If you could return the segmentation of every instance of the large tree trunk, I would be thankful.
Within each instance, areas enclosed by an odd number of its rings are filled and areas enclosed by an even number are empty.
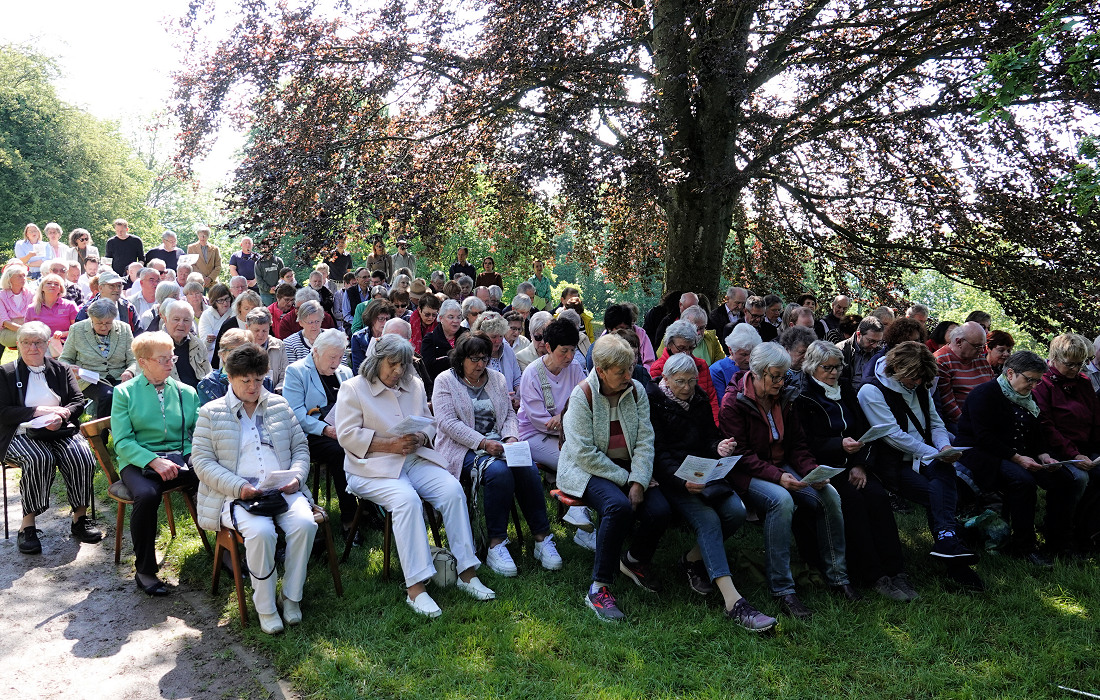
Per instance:
[[[670,191],[666,207],[668,226],[664,286],[665,290],[689,290],[702,293],[713,301],[722,296],[715,293],[719,290],[724,250],[730,230],[737,194],[727,190],[720,193],[708,191],[703,182],[689,180],[678,185]]]

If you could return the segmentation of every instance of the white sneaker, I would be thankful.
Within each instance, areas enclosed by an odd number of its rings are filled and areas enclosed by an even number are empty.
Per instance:
[[[580,547],[594,553],[596,550],[596,536],[594,532],[587,532],[579,529],[574,533],[573,542]]]
[[[545,569],[550,570],[557,570],[561,569],[563,565],[563,561],[554,544],[552,534],[548,534],[542,542],[535,542],[534,549],[534,556]]]
[[[475,599],[481,601],[485,601],[492,600],[496,598],[495,592],[487,587],[475,576],[469,582],[465,582],[458,578],[456,584],[458,589],[466,593]]]
[[[283,619],[287,625],[296,625],[301,623],[302,619],[302,614],[299,602],[288,599],[280,592],[278,599],[279,606],[281,609]]]
[[[419,594],[415,600],[408,597],[406,599],[407,604],[416,612],[429,618],[436,618],[440,616],[442,611],[426,591]]]
[[[276,634],[282,632],[284,628],[283,622],[278,612],[270,614],[258,614],[261,630],[268,634]]]
[[[580,506],[572,506],[568,508],[563,520],[567,523],[577,528],[586,532],[594,532],[594,526],[588,514],[586,507]]]
[[[507,548],[508,539],[504,539],[501,543],[488,549],[486,559],[486,565],[493,571],[502,576],[509,577],[513,577],[517,575],[518,569]]]

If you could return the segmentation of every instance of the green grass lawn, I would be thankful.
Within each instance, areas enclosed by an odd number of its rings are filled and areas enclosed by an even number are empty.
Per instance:
[[[307,583],[303,624],[273,638],[259,631],[253,609],[245,637],[271,655],[279,671],[309,698],[719,698],[1010,698],[1072,697],[1056,685],[1100,692],[1100,664],[1096,663],[1098,594],[1096,560],[1060,564],[1052,571],[1041,571],[999,554],[985,554],[978,568],[989,588],[985,594],[970,594],[949,589],[925,554],[930,544],[919,513],[900,518],[912,577],[923,598],[911,604],[892,603],[868,591],[866,601],[850,604],[833,595],[801,566],[799,593],[816,614],[808,624],[783,618],[773,636],[753,636],[723,617],[719,596],[703,599],[689,590],[675,562],[692,541],[684,529],[672,529],[663,541],[656,561],[667,587],[660,597],[640,590],[621,577],[613,589],[629,620],[621,624],[600,623],[583,602],[593,556],[567,541],[567,528],[554,525],[566,567],[557,572],[542,571],[532,559],[528,535],[515,579],[503,579],[484,568],[482,579],[500,596],[495,602],[477,603],[454,588],[430,591],[444,611],[434,622],[416,615],[406,605],[398,569],[389,583],[381,581],[381,534],[373,531],[342,568],[345,596],[336,598],[326,566],[314,560]],[[727,543],[738,586],[752,602],[769,614],[779,614],[758,574],[762,540],[759,526],[748,524]],[[208,588],[212,563],[187,521],[168,554],[184,581],[197,588]],[[218,597],[230,625],[239,625],[231,586],[227,578]]]

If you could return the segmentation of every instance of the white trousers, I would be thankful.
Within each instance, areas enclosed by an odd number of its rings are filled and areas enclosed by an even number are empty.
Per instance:
[[[429,544],[422,499],[428,501],[442,516],[450,550],[457,560],[457,569],[460,573],[471,567],[479,567],[481,562],[475,554],[466,498],[458,480],[440,466],[419,458],[406,461],[398,478],[363,477],[352,474],[347,475],[349,493],[377,504],[393,515],[393,530],[402,569],[407,587],[426,581],[435,573]]]
[[[276,526],[284,532],[286,544],[285,569],[283,580],[283,596],[293,601],[301,602],[308,563],[318,525],[314,520],[312,509],[308,501],[301,492],[282,495],[290,507],[287,512],[274,517],[252,515],[240,507],[234,507],[238,529],[244,538],[246,561],[251,577],[254,605],[259,614],[271,614],[277,612],[276,601],[276,574],[259,581],[255,574],[264,575],[272,570],[277,539]],[[226,527],[233,527],[228,501],[222,513],[222,524]]]

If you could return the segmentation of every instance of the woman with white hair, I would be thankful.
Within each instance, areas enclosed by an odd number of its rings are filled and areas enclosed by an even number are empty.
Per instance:
[[[292,365],[308,355],[315,342],[322,332],[322,325],[325,313],[319,301],[309,300],[297,307],[295,317],[300,329],[283,340],[288,362]],[[285,319],[290,314],[283,314]]]
[[[464,299],[461,304],[461,308],[463,319],[462,325],[467,328],[472,328],[475,323],[478,316],[486,311],[487,307],[483,301],[475,296],[469,296]]]
[[[166,300],[180,300],[181,288],[175,282],[165,281],[158,283],[155,292],[155,303],[139,317],[139,326],[145,331],[154,331],[163,329],[164,314],[162,308]]]
[[[442,514],[450,551],[457,559],[458,587],[476,600],[491,600],[497,595],[478,580],[476,572],[481,563],[476,556],[465,496],[458,479],[448,471],[446,459],[432,448],[436,430],[433,424],[416,433],[392,437],[389,431],[409,415],[431,419],[423,384],[412,370],[413,354],[411,343],[395,335],[383,335],[372,347],[356,376],[344,382],[339,391],[336,429],[342,453],[346,451],[343,467],[348,474],[347,488],[354,496],[375,502],[393,515],[393,528],[407,591],[406,603],[417,613],[434,619],[442,612],[426,590],[425,583],[435,572],[424,519],[422,498]]]
[[[853,579],[892,600],[905,601],[915,600],[919,595],[909,582],[905,572],[903,551],[889,495],[873,468],[870,458],[870,446],[857,441],[869,426],[850,381],[842,376],[844,361],[843,351],[828,341],[815,339],[804,352],[802,372],[806,379],[795,403],[811,452],[819,463],[846,468],[845,472],[832,479],[831,483],[840,496],[844,520],[847,564]]]
[[[260,294],[250,289],[243,292],[233,300],[230,314],[222,324],[213,348],[214,353],[210,365],[215,368],[219,366],[220,360],[218,353],[221,336],[231,328],[245,329],[247,315],[252,309],[263,306]]]
[[[665,331],[664,342],[664,350],[660,357],[650,366],[650,375],[652,379],[657,380],[662,376],[663,365],[671,356],[681,353],[686,353],[694,357],[693,353],[699,342],[700,338],[696,325],[690,321],[681,319],[669,324]],[[702,359],[695,357],[695,362],[699,372],[697,381],[700,388],[708,395],[712,408],[712,412],[716,420],[719,412],[719,401],[712,382],[708,366]]]
[[[722,435],[737,440],[737,453],[743,455],[727,478],[750,506],[764,515],[764,539],[768,585],[784,613],[799,619],[808,619],[813,613],[797,597],[790,567],[791,523],[796,504],[814,514],[818,534],[819,553],[824,565],[824,575],[830,587],[850,600],[858,600],[862,597],[850,584],[846,569],[843,519],[839,495],[827,480],[811,485],[800,480],[819,465],[809,450],[794,403],[794,392],[783,389],[791,357],[778,343],[765,342],[755,347],[750,356],[750,368],[737,385],[728,388],[718,423]]]
[[[25,284],[28,277],[28,269],[21,264],[9,263],[4,269],[0,279],[0,343],[5,347],[15,347],[17,342],[17,333],[20,326],[24,323],[27,310],[34,301],[34,292]]]
[[[726,356],[715,331],[706,329],[709,322],[709,316],[697,303],[681,311],[680,320],[685,320],[690,322],[695,326],[700,339],[693,356],[703,360],[709,366],[722,359]]]
[[[91,302],[87,307],[88,318],[73,324],[59,359],[69,367],[78,381],[78,387],[85,397],[94,401],[96,407],[90,412],[98,418],[110,416],[113,387],[132,378],[138,369],[131,348],[133,336],[129,325],[118,320],[118,306],[113,300],[101,297]],[[81,370],[93,371],[99,378],[96,382],[90,382],[80,375]]]
[[[501,373],[505,378],[514,409],[519,407],[518,391],[522,374],[512,348],[504,339],[509,330],[508,323],[499,313],[488,311],[481,315],[475,323],[473,330],[484,332],[492,343],[492,352],[489,358],[488,368]]]
[[[660,383],[651,383],[647,390],[654,433],[654,475],[671,506],[683,516],[695,533],[696,543],[679,561],[693,591],[701,595],[708,595],[717,589],[722,595],[727,616],[750,631],[763,632],[775,626],[776,620],[759,612],[736,589],[723,543],[745,522],[746,510],[741,500],[727,481],[717,480],[704,484],[689,482],[677,476],[676,472],[688,455],[709,459],[728,457],[734,453],[737,443],[731,438],[723,439],[717,428],[706,396],[697,386],[698,369],[691,356],[681,353],[671,357],[664,365]]]
[[[208,360],[205,346],[194,331],[193,311],[186,301],[175,299],[166,299],[159,305],[163,329],[171,336],[175,344],[174,348],[175,360],[172,373],[173,378],[191,387],[197,387],[200,380],[210,372],[211,368]]]
[[[735,383],[743,373],[749,370],[749,358],[753,349],[762,342],[759,332],[751,325],[747,323],[741,323],[734,326],[732,330],[725,340],[726,345],[729,349],[729,356],[711,365],[709,371],[719,404],[723,402],[728,386]]]
[[[334,319],[324,309],[319,292],[307,286],[296,291],[294,295],[293,309],[300,309],[306,304],[312,301],[316,302],[321,306],[320,329],[328,329],[336,327]],[[286,341],[304,329],[298,314],[288,311],[281,315],[275,323],[277,329],[276,336]]]
[[[343,362],[348,337],[339,329],[327,329],[319,332],[308,353],[287,367],[284,382],[283,393],[302,428],[306,432],[312,462],[322,463],[333,478],[339,500],[340,516],[345,536],[352,536],[349,532],[357,504],[355,497],[347,493],[347,482],[344,470],[344,451],[337,440],[336,415],[332,412],[335,407],[340,386],[354,375]],[[322,312],[319,302],[307,302],[317,304],[316,314]]]
[[[462,326],[463,311],[461,304],[449,298],[440,305],[437,327],[422,340],[421,349],[421,355],[429,374],[433,379],[441,373],[450,367],[449,353],[453,348],[457,338],[463,333],[468,332],[468,328]]]

